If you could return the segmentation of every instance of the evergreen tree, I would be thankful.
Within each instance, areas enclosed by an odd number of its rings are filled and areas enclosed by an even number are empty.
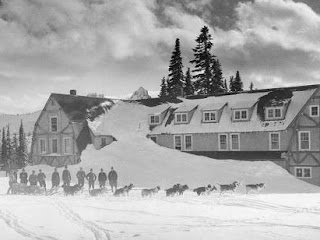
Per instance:
[[[18,154],[19,149],[17,135],[18,134],[14,133],[13,136],[11,144],[12,148],[11,156],[12,166],[14,168],[18,168],[18,161],[19,163]]]
[[[185,75],[185,84],[184,91],[185,95],[192,95],[194,94],[194,90],[192,80],[191,81],[192,77],[190,72],[190,68],[188,68]]]
[[[253,82],[251,82],[249,87],[250,91],[253,91],[253,86],[254,88]]]
[[[195,69],[191,72],[197,73],[192,77],[196,80],[194,86],[196,92],[202,94],[207,94],[211,92],[212,88],[210,87],[213,75],[211,69],[212,71],[212,65],[214,61],[215,56],[210,53],[211,49],[213,45],[211,35],[209,34],[209,30],[207,26],[204,26],[201,30],[200,34],[195,41],[197,42],[197,46],[193,49],[194,55],[194,59],[189,63],[195,64]]]
[[[234,85],[234,76],[230,76],[229,83],[229,91],[231,92],[235,92]]]
[[[169,68],[169,78],[167,83],[167,87],[168,93],[170,97],[175,97],[180,96],[182,95],[183,81],[183,67],[181,54],[180,47],[180,42],[179,38],[177,38],[175,43],[175,47],[171,57]]]
[[[234,92],[244,91],[243,90],[243,83],[241,79],[239,71],[236,72],[236,76],[235,78],[232,82],[232,88],[230,85],[230,90]]]
[[[209,93],[226,92],[226,89],[224,85],[223,79],[223,75],[221,67],[221,65],[218,59],[216,60],[215,61],[214,59],[212,68],[213,72],[213,79],[211,83]]]
[[[6,141],[5,132],[5,128],[3,128],[2,133],[1,149],[1,165],[5,167],[6,167],[7,157],[7,152],[6,147],[7,149]]]
[[[11,141],[10,128],[8,124],[7,128],[6,141],[6,170],[9,171],[11,170],[12,166],[12,148]]]
[[[26,136],[24,130],[23,124],[22,120],[20,125],[19,132],[19,138],[18,155],[18,167],[21,168],[25,166],[28,161],[28,153],[26,140]]]
[[[159,98],[164,98],[168,96],[167,88],[167,84],[164,76],[161,81],[161,85],[160,85],[161,87],[159,95]]]

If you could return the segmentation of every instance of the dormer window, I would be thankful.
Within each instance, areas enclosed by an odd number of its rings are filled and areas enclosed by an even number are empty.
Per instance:
[[[319,105],[311,105],[310,108],[310,116],[313,117],[319,117]]]
[[[203,122],[217,122],[217,112],[215,111],[203,111]]]
[[[270,107],[266,108],[265,112],[266,120],[273,120],[282,119],[283,117],[283,107]]]
[[[249,119],[248,109],[241,109],[239,110],[233,110],[233,120],[236,121],[245,121]]]
[[[151,125],[155,125],[160,124],[160,116],[158,115],[150,115],[149,122]]]
[[[50,128],[51,132],[57,132],[58,130],[58,118],[55,116],[54,116],[50,118]]]
[[[188,121],[187,113],[175,113],[175,123],[187,123]]]

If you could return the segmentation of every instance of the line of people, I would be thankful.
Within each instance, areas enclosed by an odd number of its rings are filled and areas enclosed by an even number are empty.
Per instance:
[[[36,186],[39,182],[39,186],[44,188],[46,191],[46,176],[40,168],[37,175],[33,169],[31,174],[28,178],[28,174],[23,167],[23,169],[19,176],[21,184],[26,184],[30,183],[30,186]],[[116,172],[112,166],[108,176],[107,175],[102,168],[98,176],[99,188],[105,188],[108,179],[112,191],[117,189],[117,182],[118,176]],[[93,169],[90,169],[90,171],[87,175],[81,166],[76,175],[78,181],[78,185],[82,188],[84,186],[85,178],[88,182],[89,186],[89,191],[95,188],[95,182],[97,179],[96,173],[93,173]],[[64,186],[70,186],[71,178],[71,174],[66,165],[62,173],[62,180]],[[52,184],[52,188],[60,186],[60,175],[57,168],[55,168],[51,178]],[[12,170],[9,174],[9,186],[8,193],[9,193],[13,183],[17,183],[17,172]]]

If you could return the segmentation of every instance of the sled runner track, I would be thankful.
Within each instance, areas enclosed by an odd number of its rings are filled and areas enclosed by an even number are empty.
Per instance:
[[[67,206],[62,202],[57,199],[54,199],[54,205],[62,215],[76,224],[87,229],[92,232],[95,238],[95,240],[109,240],[111,239],[107,230],[102,228],[95,223],[90,221],[87,221],[81,218],[78,214],[73,211]]]
[[[4,220],[5,223],[12,229],[16,232],[24,237],[31,238],[29,239],[43,240],[48,239],[52,240],[56,240],[56,238],[48,236],[38,236],[34,233],[28,230],[21,225],[18,220],[13,214],[8,211],[0,210],[0,219]]]

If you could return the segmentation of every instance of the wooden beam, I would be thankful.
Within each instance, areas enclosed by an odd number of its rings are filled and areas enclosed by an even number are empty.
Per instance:
[[[315,123],[316,126],[320,123],[318,122],[317,121],[306,114],[304,113],[302,113],[302,116],[306,117],[308,119],[314,123]]]
[[[299,165],[306,160],[306,158],[310,155],[309,151],[308,153],[306,153],[304,157],[299,161]]]
[[[313,159],[317,162],[318,166],[320,166],[320,162],[312,153],[310,154]]]

